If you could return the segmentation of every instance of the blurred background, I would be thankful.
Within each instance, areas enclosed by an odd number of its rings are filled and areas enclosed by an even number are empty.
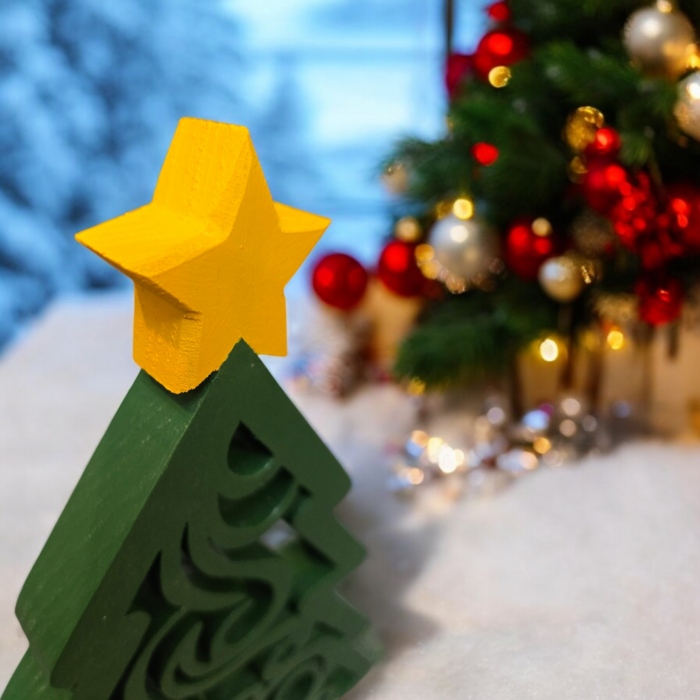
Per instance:
[[[241,1],[129,0],[109,4],[98,0],[7,0],[0,12],[0,353],[27,321],[59,295],[80,290],[88,294],[127,284],[125,279],[73,241],[74,233],[148,202],[178,118],[185,115],[248,125],[275,199],[333,218],[333,224],[316,254],[328,249],[348,251],[365,262],[374,259],[387,227],[386,196],[378,182],[379,163],[392,141],[409,132],[430,138],[443,124],[444,9],[431,0],[287,0],[268,4]],[[476,38],[484,21],[476,2],[467,4],[461,18],[466,39]],[[308,287],[302,272],[290,292]]]

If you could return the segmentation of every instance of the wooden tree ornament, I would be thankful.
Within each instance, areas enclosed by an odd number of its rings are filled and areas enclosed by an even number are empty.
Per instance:
[[[335,585],[363,559],[363,550],[335,519],[332,510],[350,488],[347,475],[262,364],[243,336],[251,328],[258,344],[280,337],[235,309],[249,301],[242,282],[229,280],[244,270],[239,266],[189,264],[219,248],[229,257],[226,240],[234,237],[233,249],[250,256],[256,239],[271,257],[283,254],[262,240],[270,230],[281,239],[294,238],[283,250],[297,255],[318,232],[319,218],[272,205],[260,173],[248,184],[245,177],[260,170],[244,128],[184,119],[179,126],[161,178],[176,169],[183,180],[195,179],[189,187],[181,182],[179,192],[193,194],[180,208],[191,213],[195,200],[200,212],[228,211],[224,219],[234,226],[227,239],[196,217],[150,214],[152,228],[129,232],[126,223],[143,209],[79,235],[109,260],[140,260],[134,345],[153,343],[148,360],[174,387],[195,366],[203,371],[202,357],[224,342],[209,324],[225,316],[214,302],[218,287],[240,291],[225,298],[236,321],[225,330],[234,345],[223,365],[197,387],[178,394],[142,370],[113,419],[28,578],[19,599],[16,612],[31,645],[2,697],[6,700],[329,700],[339,698],[367,672],[377,654],[365,620],[334,591]],[[242,176],[231,175],[231,188],[211,179],[209,167],[230,173],[222,164],[235,149],[247,150]],[[200,236],[218,239],[214,247],[184,238],[187,255],[173,246],[162,226],[174,225],[176,239],[196,220]],[[146,274],[150,266],[182,270],[179,282],[160,295]],[[184,312],[174,301],[174,290],[200,287],[189,299],[210,300],[196,312]],[[279,283],[297,263],[266,260],[267,283]],[[253,209],[280,213],[278,223],[253,228]],[[234,208],[250,210],[245,220],[230,216],[229,193],[238,192]],[[218,204],[208,203],[200,181],[206,180]],[[149,255],[134,253],[140,236]],[[118,244],[116,230],[123,230],[129,244]],[[206,268],[212,276],[186,280]],[[280,304],[276,286],[267,303]],[[263,313],[266,306],[257,298],[252,304]],[[173,164],[184,151],[188,162]],[[239,222],[248,230],[236,233]]]

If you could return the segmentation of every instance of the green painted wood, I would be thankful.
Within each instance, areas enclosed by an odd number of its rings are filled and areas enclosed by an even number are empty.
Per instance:
[[[332,510],[351,486],[345,472],[245,342],[239,341],[220,370],[192,392],[175,396],[141,371],[100,443],[25,584],[16,611],[31,645],[1,700],[330,700],[341,696],[365,674],[377,655],[365,619],[335,592],[335,585],[363,560],[363,549],[335,520]]]

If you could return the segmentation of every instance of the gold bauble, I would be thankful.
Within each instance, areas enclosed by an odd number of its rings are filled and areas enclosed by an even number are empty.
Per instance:
[[[679,93],[679,98],[674,109],[674,114],[681,129],[687,134],[697,140],[700,140],[700,71],[696,71],[682,80],[678,85]]]
[[[604,125],[604,116],[596,107],[584,106],[575,110],[569,117],[566,124],[564,133],[565,139],[570,148],[576,152],[583,152],[587,146],[594,141],[597,130]]]
[[[659,0],[655,5],[635,11],[629,18],[624,28],[623,41],[632,61],[646,75],[652,77],[666,77],[670,79],[676,79],[687,69],[689,61],[694,53],[695,32],[692,24],[683,13],[675,9],[668,0]]]
[[[552,257],[544,262],[539,269],[538,278],[543,290],[553,299],[561,303],[566,303],[572,301],[579,296],[585,285],[580,266],[573,260],[566,256]]]

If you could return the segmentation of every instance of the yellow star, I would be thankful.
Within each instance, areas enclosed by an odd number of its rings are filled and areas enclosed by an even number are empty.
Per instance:
[[[135,288],[134,359],[148,373],[174,394],[192,390],[221,365],[241,337],[259,354],[286,355],[286,325],[284,287],[330,223],[327,219],[273,202],[248,132],[244,127],[187,118],[180,120],[150,204],[77,234],[76,239],[133,280]]]

